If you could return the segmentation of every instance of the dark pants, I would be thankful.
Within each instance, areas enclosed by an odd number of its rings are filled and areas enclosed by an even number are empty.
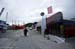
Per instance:
[[[27,36],[27,32],[24,32],[24,36]]]

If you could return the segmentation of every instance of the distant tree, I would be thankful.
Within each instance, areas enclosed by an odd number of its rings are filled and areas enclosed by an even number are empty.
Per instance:
[[[71,20],[75,21],[75,18],[71,18]]]
[[[34,22],[34,24],[37,24],[37,22]]]
[[[28,23],[24,25],[26,26],[24,27],[31,27],[33,23]]]

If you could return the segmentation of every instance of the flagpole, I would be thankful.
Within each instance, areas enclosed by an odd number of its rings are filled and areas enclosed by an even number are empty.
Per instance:
[[[8,11],[6,14],[6,21],[7,23],[8,15]]]
[[[2,8],[1,13],[0,11],[0,16],[1,16],[5,8]]]

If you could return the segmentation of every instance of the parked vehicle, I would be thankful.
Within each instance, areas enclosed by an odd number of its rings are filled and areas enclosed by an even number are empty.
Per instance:
[[[6,21],[0,20],[0,32],[5,33],[8,27],[8,24],[6,24]]]

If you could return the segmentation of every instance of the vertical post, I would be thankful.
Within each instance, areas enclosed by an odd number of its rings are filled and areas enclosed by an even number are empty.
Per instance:
[[[8,11],[6,14],[6,21],[7,23],[8,15]]]
[[[41,32],[44,36],[44,32],[46,28],[46,15],[45,17],[44,12],[41,12],[42,19],[41,26]]]
[[[0,11],[0,16],[1,16],[5,8],[2,8],[1,13]]]
[[[19,24],[19,19],[18,21],[18,26]]]
[[[14,24],[16,25],[16,20],[14,20]]]

